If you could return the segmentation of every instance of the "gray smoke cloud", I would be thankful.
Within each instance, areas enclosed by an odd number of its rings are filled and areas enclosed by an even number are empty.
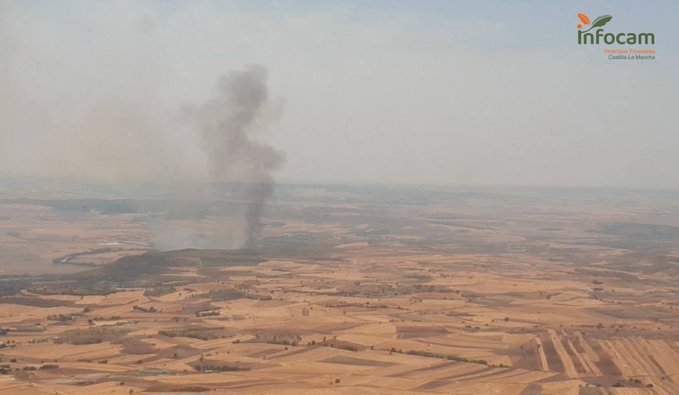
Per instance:
[[[282,107],[282,101],[271,101],[269,97],[266,68],[260,65],[251,65],[242,70],[234,71],[221,77],[218,82],[217,96],[195,110],[195,114],[201,130],[205,149],[208,156],[212,181],[219,186],[228,185],[245,207],[245,247],[251,247],[261,230],[261,218],[264,206],[268,198],[272,195],[274,184],[273,172],[281,166],[285,159],[284,155],[272,147],[256,140],[255,134],[276,119]]]

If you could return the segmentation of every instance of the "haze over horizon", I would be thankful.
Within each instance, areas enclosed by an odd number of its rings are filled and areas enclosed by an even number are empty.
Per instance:
[[[258,394],[679,395],[679,88],[678,1],[407,0],[0,0],[0,395],[37,394]]]
[[[274,176],[284,182],[581,186],[679,189],[679,126],[676,27],[676,4],[671,2],[580,2],[569,4],[539,2],[462,4],[443,2],[307,2],[74,2],[2,2],[0,10],[0,175],[63,177],[79,180],[142,181],[209,180],[211,169],[202,138],[188,119],[186,110],[215,96],[215,82],[222,75],[258,63],[267,68],[269,93],[277,103],[265,128],[256,127],[254,138],[285,154],[287,160]],[[601,46],[577,46],[577,12],[612,15],[611,31],[654,31],[658,59],[651,62],[617,62],[606,59]]]

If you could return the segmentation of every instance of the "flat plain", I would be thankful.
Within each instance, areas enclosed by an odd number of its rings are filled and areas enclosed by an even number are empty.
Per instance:
[[[217,213],[182,209],[181,216],[172,213],[167,199],[153,205],[143,197],[103,198],[99,194],[39,197],[6,193],[0,199],[0,259],[3,275],[0,279],[0,395],[19,394],[363,394],[632,395],[679,394],[679,198],[675,192],[514,188],[427,189],[371,187],[279,186],[275,200],[269,205],[259,241],[249,250],[181,248],[163,252],[154,250],[154,228],[161,216],[176,228],[218,234],[236,210],[227,203]]]

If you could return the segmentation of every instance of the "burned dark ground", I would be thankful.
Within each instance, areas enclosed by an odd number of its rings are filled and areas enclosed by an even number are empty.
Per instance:
[[[130,188],[126,196],[113,196],[103,187],[79,187],[66,196],[47,196],[28,191],[1,197],[4,276],[0,282],[2,393],[175,393],[179,392],[276,393],[368,391],[386,393],[609,394],[672,394],[678,391],[679,332],[677,288],[679,273],[679,211],[675,194],[614,190],[559,190],[520,188],[427,189],[341,186],[282,185],[264,212],[261,235],[248,249],[155,248],[152,222],[159,220],[213,237],[243,208],[241,201],[228,196],[205,203],[179,199],[175,189],[152,191],[165,197],[150,199],[143,187]]]

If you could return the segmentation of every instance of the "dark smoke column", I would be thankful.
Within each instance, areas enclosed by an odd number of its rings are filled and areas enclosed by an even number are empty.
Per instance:
[[[250,247],[261,230],[261,217],[264,204],[273,192],[274,180],[272,174],[284,161],[284,155],[270,146],[252,139],[251,135],[253,131],[266,125],[268,119],[267,112],[271,112],[272,107],[269,98],[267,84],[267,72],[265,67],[258,65],[251,65],[241,71],[234,71],[218,79],[218,95],[199,109],[199,113],[205,145],[209,158],[213,181],[234,183],[240,191],[246,206],[245,221],[245,247]]]

